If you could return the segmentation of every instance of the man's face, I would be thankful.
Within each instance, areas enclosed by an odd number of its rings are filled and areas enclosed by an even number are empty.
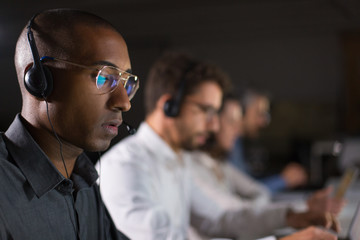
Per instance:
[[[219,146],[223,151],[229,152],[233,147],[234,143],[236,139],[239,135],[240,122],[242,121],[242,112],[241,107],[237,101],[229,100],[224,103],[224,106],[219,118],[220,120],[220,129],[216,135],[216,139]]]
[[[249,137],[254,138],[258,136],[261,129],[262,129],[268,125],[270,120],[269,117],[269,101],[266,97],[258,96],[251,103],[246,109],[246,113],[245,114],[243,123],[244,129],[243,129],[245,134]]]
[[[61,63],[50,62],[49,65],[53,74],[54,82],[54,90],[49,99],[49,108],[50,116],[56,132],[63,140],[65,144],[90,151],[102,151],[108,148],[110,142],[118,133],[118,127],[122,121],[122,112],[130,109],[130,103],[126,92],[124,88],[121,84],[111,93],[100,94],[96,86],[95,79],[97,72],[96,70],[80,68]],[[126,44],[120,35],[113,30],[100,27],[94,28],[79,26],[79,36],[75,39],[81,42],[81,52],[76,59],[65,59],[69,61],[88,66],[99,66],[111,64],[123,70],[127,70],[131,68]],[[45,122],[50,132],[51,127]]]
[[[219,85],[212,81],[208,81],[201,84],[197,87],[197,91],[193,94],[185,97],[182,106],[179,117],[175,119],[175,123],[179,138],[180,138],[180,146],[185,149],[192,150],[204,145],[210,133],[218,131],[219,127],[219,121],[217,113],[221,105],[222,97],[222,91]]]

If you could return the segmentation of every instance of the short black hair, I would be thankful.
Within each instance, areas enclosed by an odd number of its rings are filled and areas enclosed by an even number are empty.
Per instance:
[[[103,28],[107,28],[118,32],[114,26],[106,20],[94,14],[84,11],[75,9],[63,8],[58,9],[51,9],[43,11],[34,15],[31,29],[34,33],[37,45],[40,52],[43,48],[46,52],[50,52],[57,57],[64,57],[64,55],[75,55],[83,48],[70,39],[77,35],[81,35],[76,28],[76,27],[80,25]],[[26,27],[23,31],[27,31]]]

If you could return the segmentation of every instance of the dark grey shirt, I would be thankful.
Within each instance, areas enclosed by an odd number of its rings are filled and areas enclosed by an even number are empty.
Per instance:
[[[90,160],[83,154],[78,157],[70,179],[64,178],[58,171],[33,139],[22,123],[19,114],[5,134],[0,132],[0,239],[33,240],[56,240],[65,240],[78,239],[77,234],[81,240],[120,239],[128,239],[117,231],[106,209],[101,200],[98,187],[95,182],[98,176]]]

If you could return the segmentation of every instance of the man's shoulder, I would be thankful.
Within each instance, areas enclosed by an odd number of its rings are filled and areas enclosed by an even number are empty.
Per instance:
[[[6,145],[4,139],[4,133],[2,132],[0,132],[0,158],[1,160],[6,159],[7,159],[8,153],[7,148],[6,150]]]
[[[11,206],[15,206],[19,202],[23,200],[25,195],[23,190],[29,186],[25,184],[26,180],[23,174],[16,164],[13,160],[7,149],[6,144],[4,138],[4,133],[0,132],[0,192],[6,192],[6,198],[5,195],[0,197],[1,204],[0,211],[7,211],[11,209]]]
[[[9,172],[11,169],[16,170],[18,169],[15,164],[11,161],[9,153],[7,149],[6,144],[4,138],[4,133],[2,132],[0,132],[0,179],[4,178],[5,177],[3,173],[2,175],[1,172],[5,173],[8,172],[5,175],[9,174]]]
[[[0,179],[7,178],[7,177],[13,173],[19,174],[21,172],[20,171],[17,166],[13,161],[9,152],[7,149],[6,143],[5,140],[5,134],[2,132],[0,132]],[[4,182],[5,181],[1,181],[1,179],[0,182]]]
[[[137,136],[130,136],[123,139],[115,144],[105,153],[103,158],[107,158],[112,157],[121,156],[124,158],[128,157],[127,156],[131,157],[135,155],[135,156],[141,154],[143,147],[141,143],[136,137]]]
[[[107,152],[105,152],[101,159],[104,165],[109,164],[125,164],[127,163],[132,164],[136,164],[137,160],[137,159],[141,159],[146,158],[147,154],[145,153],[146,151],[144,144],[135,137],[137,136],[130,136],[113,145]]]

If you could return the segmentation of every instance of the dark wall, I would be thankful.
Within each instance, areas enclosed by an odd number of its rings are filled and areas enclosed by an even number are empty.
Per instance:
[[[343,44],[340,37],[345,33],[357,31],[360,27],[360,4],[356,1],[295,0],[283,1],[278,0],[264,1],[183,1],[179,2],[157,1],[118,1],[112,0],[102,1],[93,0],[89,1],[64,1],[57,3],[46,1],[14,1],[6,3],[0,11],[0,60],[2,72],[0,102],[0,130],[5,130],[21,107],[20,94],[13,65],[13,55],[16,38],[32,14],[46,8],[63,7],[73,7],[91,11],[113,22],[127,40],[134,73],[140,76],[143,88],[148,70],[154,60],[165,50],[170,49],[183,50],[192,54],[196,57],[218,64],[226,70],[232,78],[238,93],[246,87],[255,87],[271,92],[273,101],[272,123],[262,136],[276,153],[285,155],[289,153],[292,139],[305,139],[311,141],[321,139],[335,138],[340,135],[339,129],[343,129],[340,110],[345,98]],[[144,117],[142,87],[132,103],[132,109],[123,118],[137,127]],[[117,141],[126,135],[125,131],[121,131]]]

